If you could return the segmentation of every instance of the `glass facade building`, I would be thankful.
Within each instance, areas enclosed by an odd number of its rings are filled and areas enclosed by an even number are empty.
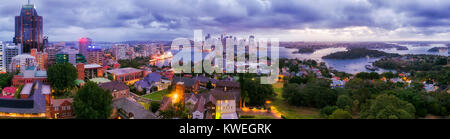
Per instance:
[[[31,4],[27,4],[22,7],[20,15],[15,17],[15,36],[12,41],[16,44],[22,44],[22,49],[23,53],[28,53],[32,50],[31,49],[35,48],[39,51],[43,51],[43,18],[37,14],[35,7]]]

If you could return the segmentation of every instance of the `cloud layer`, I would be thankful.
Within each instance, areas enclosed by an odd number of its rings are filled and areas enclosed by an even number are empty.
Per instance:
[[[450,0],[412,0],[404,1],[382,0],[253,0],[222,0],[218,1],[206,0],[63,0],[32,0],[36,7],[39,14],[44,17],[44,31],[51,41],[76,40],[81,37],[87,36],[99,41],[150,40],[171,40],[177,37],[192,37],[193,29],[202,29],[207,33],[218,33],[241,34],[245,35],[254,34],[267,37],[277,37],[283,40],[305,40],[309,41],[318,40],[347,40],[351,41],[366,40],[450,40]],[[14,17],[20,13],[20,7],[27,1],[13,0],[0,0],[0,40],[10,40],[14,34]]]

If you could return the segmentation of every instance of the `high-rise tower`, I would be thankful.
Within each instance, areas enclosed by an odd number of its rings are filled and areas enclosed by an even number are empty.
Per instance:
[[[84,38],[84,37],[80,39],[79,42],[79,53],[86,57],[88,56],[88,47],[92,45],[92,39],[88,38]]]
[[[29,53],[31,49],[35,48],[39,51],[43,51],[43,20],[42,16],[39,16],[33,4],[28,3],[28,4],[22,6],[20,16],[16,16],[15,19],[15,37],[13,38],[13,42],[17,45],[18,43],[22,44],[22,51],[25,53]]]

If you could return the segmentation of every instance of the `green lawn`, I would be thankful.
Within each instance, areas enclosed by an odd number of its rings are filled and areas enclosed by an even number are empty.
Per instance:
[[[149,98],[150,99],[159,101],[162,100],[162,97],[168,94],[169,94],[168,89],[164,89],[166,90],[163,90],[156,92],[146,95],[142,96],[145,98]]]
[[[300,107],[289,105],[282,97],[282,93],[283,83],[275,83],[277,84],[273,84],[273,86],[274,90],[277,95],[271,103],[271,105],[275,107],[282,115],[288,119],[317,119],[321,118],[320,115],[320,110],[315,108],[305,107]]]
[[[241,115],[245,117],[246,118],[239,118],[242,119],[273,119],[275,118],[271,116],[259,115]]]

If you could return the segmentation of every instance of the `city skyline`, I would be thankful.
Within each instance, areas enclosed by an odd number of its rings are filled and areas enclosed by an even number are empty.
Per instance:
[[[309,0],[282,2],[269,0],[227,1],[145,1],[133,0],[129,1],[109,0],[99,0],[93,1],[83,0],[69,1],[47,0],[43,1],[32,0],[30,4],[34,4],[39,15],[43,16],[44,36],[48,36],[50,41],[76,41],[83,37],[89,37],[97,41],[157,40],[164,40],[169,41],[179,37],[185,37],[192,38],[194,29],[202,29],[205,33],[218,34],[225,33],[240,36],[254,35],[259,37],[272,38],[278,38],[282,41],[413,41],[448,41],[450,37],[450,15],[447,11],[450,7],[450,2],[443,0],[383,1],[361,0],[327,1],[307,1]],[[14,17],[20,14],[21,7],[26,4],[27,0],[10,1],[2,0],[0,7],[0,41],[10,41],[14,36]]]

